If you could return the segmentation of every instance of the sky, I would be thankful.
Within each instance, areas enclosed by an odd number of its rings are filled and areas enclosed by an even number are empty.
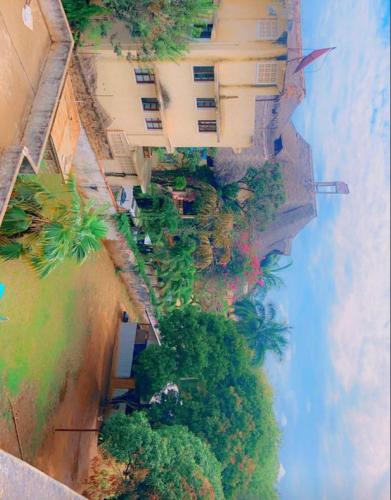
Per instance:
[[[267,366],[275,392],[276,414],[283,432],[280,454],[280,479],[278,487],[282,500],[385,500],[390,498],[390,432],[389,428],[390,388],[389,376],[390,368],[390,262],[389,223],[390,200],[389,105],[389,29],[390,13],[388,0],[302,0],[303,48],[338,47],[322,61],[318,61],[306,70],[306,98],[294,114],[294,123],[312,148],[316,180],[342,180],[348,183],[351,193],[346,196],[318,195],[318,217],[309,224],[294,241],[292,253],[293,264],[283,275],[286,285],[274,299],[280,303],[281,314],[293,327],[290,347],[284,362],[268,359]]]

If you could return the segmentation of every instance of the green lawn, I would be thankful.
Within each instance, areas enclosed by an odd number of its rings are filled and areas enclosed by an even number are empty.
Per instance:
[[[32,401],[31,415],[20,415],[20,419],[32,417],[35,421],[34,432],[39,438],[48,414],[56,404],[67,373],[75,373],[80,364],[83,346],[91,331],[92,324],[97,325],[100,320],[112,325],[118,302],[127,300],[124,289],[105,250],[103,250],[80,267],[70,262],[63,264],[44,279],[39,279],[33,270],[21,260],[12,262],[0,263],[0,282],[6,285],[5,293],[0,302],[0,316],[7,316],[9,320],[0,322],[0,413],[4,417],[9,416],[8,396],[13,402],[27,394]]]
[[[75,315],[77,295],[74,285],[80,271],[74,264],[66,263],[44,280],[40,280],[28,266],[21,262],[0,263],[0,279],[6,286],[5,294],[0,304],[0,313],[10,319],[0,323],[0,376],[11,397],[18,396],[24,382],[37,383],[37,401],[41,407],[56,384],[58,359],[72,338],[79,338],[82,332],[82,325],[76,321]]]

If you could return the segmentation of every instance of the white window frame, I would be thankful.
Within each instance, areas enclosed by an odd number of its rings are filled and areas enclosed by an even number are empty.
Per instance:
[[[261,62],[257,63],[256,68],[256,85],[277,85],[278,68],[277,61],[268,61],[266,62]],[[265,73],[270,70],[271,78],[260,78],[261,67],[264,67]],[[269,65],[270,69],[267,69]],[[274,73],[274,78],[272,77]]]
[[[264,41],[275,41],[278,37],[278,22],[276,18],[264,18],[257,21],[256,32],[257,40]]]

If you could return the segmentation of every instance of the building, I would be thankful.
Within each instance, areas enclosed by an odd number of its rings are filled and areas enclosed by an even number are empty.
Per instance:
[[[96,47],[85,46],[79,49],[80,59],[87,61],[93,58],[95,69],[94,91],[99,104],[110,121],[107,131],[114,158],[106,166],[107,174],[122,185],[136,183],[142,169],[143,158],[148,155],[149,147],[162,147],[171,152],[177,147],[206,147],[231,148],[236,152],[252,146],[254,139],[255,103],[258,97],[267,100],[273,99],[283,91],[287,54],[286,44],[290,1],[281,0],[219,0],[217,9],[197,39],[191,41],[188,52],[175,61],[158,61],[146,64],[137,61],[137,39],[131,39],[127,28],[119,22],[115,23],[107,38]],[[113,39],[121,48],[121,55],[113,51]]]
[[[107,414],[109,415],[114,411],[122,411],[126,412],[130,402],[123,397],[135,389],[135,381],[133,369],[133,363],[139,353],[151,345],[154,344],[160,345],[160,338],[158,332],[153,328],[152,323],[145,323],[122,322],[116,337],[113,353],[111,374],[108,391],[108,400],[112,401],[118,400],[118,403],[108,408]]]
[[[1,48],[0,67],[1,88],[0,97],[0,113],[2,117],[0,125],[0,224],[3,219],[18,173],[36,173],[44,166],[50,171],[62,172],[65,176],[69,171],[71,154],[76,145],[80,127],[70,81],[65,82],[73,45],[73,40],[60,0],[32,0],[28,3],[24,0],[0,0],[0,44]]]
[[[292,240],[317,214],[316,194],[322,192],[335,192],[347,194],[348,190],[344,183],[315,183],[311,147],[296,130],[291,118],[293,113],[305,97],[305,85],[303,71],[295,73],[302,51],[300,12],[300,0],[291,0],[290,5],[287,33],[287,60],[283,92],[272,99],[267,99],[257,96],[254,126],[254,140],[252,146],[236,154],[229,148],[218,149],[214,164],[214,170],[224,184],[236,181],[244,176],[249,165],[260,169],[267,161],[278,162],[282,167],[286,196],[286,202],[278,211],[275,219],[266,230],[258,234],[257,248],[261,258],[272,252],[290,256]]]

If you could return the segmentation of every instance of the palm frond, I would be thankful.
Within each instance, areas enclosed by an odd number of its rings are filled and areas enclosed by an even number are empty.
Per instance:
[[[5,261],[14,260],[15,260],[21,257],[25,254],[25,249],[22,243],[15,241],[11,241],[11,242],[4,244],[0,245],[0,259]]]

